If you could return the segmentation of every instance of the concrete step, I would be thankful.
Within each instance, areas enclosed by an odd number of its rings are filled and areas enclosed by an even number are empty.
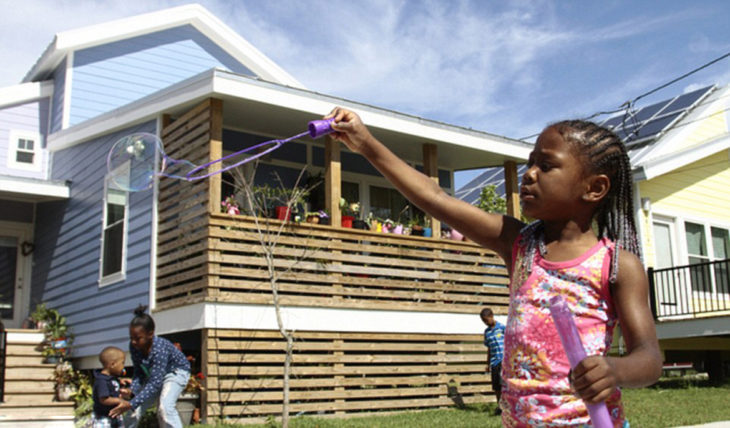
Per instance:
[[[56,364],[44,363],[43,358],[39,355],[34,355],[30,356],[26,355],[8,355],[6,358],[6,368],[24,367],[41,368],[55,368]]]
[[[49,379],[40,381],[36,380],[6,380],[5,387],[5,394],[13,394],[22,393],[20,394],[35,393],[46,394],[51,393],[55,394],[55,383]]]
[[[73,419],[73,415],[74,406],[73,402],[54,402],[48,403],[41,406],[20,406],[6,403],[0,404],[0,421],[12,419],[15,420],[35,420],[53,418],[69,418]]]
[[[45,381],[53,378],[54,371],[54,367],[15,367],[13,368],[6,369],[5,376],[6,381],[23,380],[23,381],[34,380]]]
[[[21,420],[14,420],[10,419],[6,420],[0,419],[0,428],[75,428],[74,420],[65,417],[63,418],[51,418],[31,421]]]
[[[6,350],[6,356],[17,356],[36,357],[42,360],[42,350],[41,345],[29,344],[16,343],[12,343],[8,342]]]
[[[55,393],[50,393],[45,391],[34,393],[6,393],[4,396],[4,400],[3,404],[14,405],[29,405],[33,406],[38,405],[43,405],[47,403],[53,403],[55,399]]]

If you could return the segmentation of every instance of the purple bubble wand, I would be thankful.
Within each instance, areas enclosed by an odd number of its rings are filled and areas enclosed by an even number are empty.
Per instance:
[[[121,138],[114,143],[107,157],[107,167],[109,175],[118,188],[129,191],[139,191],[151,188],[156,176],[163,176],[188,181],[194,181],[201,180],[237,167],[266,155],[279,148],[286,143],[309,134],[313,140],[334,131],[331,126],[335,119],[330,118],[308,122],[308,131],[283,139],[270,140],[252,146],[199,166],[187,160],[179,160],[169,157],[164,151],[161,141],[157,135],[141,132],[128,135]],[[246,154],[251,154],[239,161],[208,173],[208,167]],[[157,165],[158,154],[160,162],[158,170]]]
[[[550,299],[550,312],[555,324],[563,346],[568,358],[571,368],[574,369],[587,356],[578,331],[570,310],[564,300],[559,296],[555,296]],[[597,428],[612,428],[613,424],[605,402],[595,404],[586,404],[593,426]]]
[[[318,120],[309,122],[308,127],[308,131],[283,139],[270,140],[244,149],[218,159],[196,167],[184,176],[189,181],[200,180],[232,169],[261,157],[277,149],[287,142],[303,137],[308,134],[314,139],[330,133],[334,131],[330,125],[334,122],[334,118]],[[210,166],[224,161],[256,150],[266,146],[270,146],[263,150],[236,163],[227,166],[223,168],[206,174],[196,175]]]

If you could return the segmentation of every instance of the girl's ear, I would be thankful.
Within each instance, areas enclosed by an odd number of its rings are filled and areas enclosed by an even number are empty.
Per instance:
[[[587,202],[592,202],[592,203],[601,201],[608,193],[611,185],[610,180],[606,174],[596,174],[587,178],[587,183],[586,192],[583,194],[582,199]]]

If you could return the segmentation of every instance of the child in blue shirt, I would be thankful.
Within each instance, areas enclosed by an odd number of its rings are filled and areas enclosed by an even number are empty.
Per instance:
[[[129,394],[129,390],[125,388],[121,388],[118,377],[124,374],[124,367],[125,355],[123,351],[116,347],[111,346],[103,349],[99,355],[99,359],[102,365],[102,369],[94,373],[93,395],[93,428],[119,428],[123,427],[123,422],[121,418],[117,417],[110,417],[109,412],[123,401],[123,396]]]
[[[177,428],[182,428],[182,423],[175,405],[179,396],[186,386],[190,377],[190,365],[183,353],[179,350],[168,340],[154,335],[155,326],[153,318],[144,312],[147,307],[141,306],[135,310],[135,316],[130,325],[130,352],[134,368],[134,372],[131,389],[135,397],[129,401],[124,400],[109,413],[113,416],[119,416],[132,409],[132,413],[125,420],[127,427],[136,428],[146,409],[158,402],[157,416],[161,426]]]
[[[495,392],[498,404],[501,398],[501,367],[503,356],[505,326],[494,319],[493,311],[488,308],[483,308],[480,314],[481,319],[487,327],[484,332],[484,344],[488,350],[486,371],[491,373],[492,388]],[[501,413],[498,407],[497,414]]]

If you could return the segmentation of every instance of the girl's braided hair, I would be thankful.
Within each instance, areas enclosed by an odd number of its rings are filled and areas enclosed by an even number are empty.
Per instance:
[[[617,245],[612,257],[609,281],[615,283],[618,271],[618,249],[625,249],[641,258],[640,249],[633,212],[633,183],[630,162],[625,146],[619,137],[611,131],[592,122],[580,120],[568,120],[555,123],[549,126],[557,131],[569,145],[573,147],[579,158],[584,159],[584,167],[589,174],[604,174],[609,177],[611,185],[608,192],[601,202],[595,214],[599,238],[608,238]],[[532,266],[532,261],[538,248],[544,252],[542,229],[542,222],[538,221],[526,226],[521,233],[524,239],[534,236],[527,248],[528,271]]]

